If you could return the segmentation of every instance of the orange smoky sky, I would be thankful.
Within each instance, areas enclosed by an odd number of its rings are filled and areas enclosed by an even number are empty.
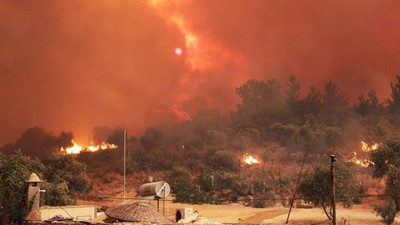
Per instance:
[[[363,92],[375,89],[381,99],[390,95],[390,83],[400,71],[400,1],[363,0],[339,1],[231,0],[121,1],[101,0],[85,1],[61,0],[57,1],[3,0],[0,4],[0,145],[15,141],[24,130],[30,127],[39,126],[53,132],[72,131],[78,140],[87,141],[90,127],[104,125],[125,127],[132,133],[139,132],[149,125],[188,119],[191,112],[201,108],[219,108],[223,113],[233,109],[239,101],[234,88],[252,78],[262,80],[277,78],[283,86],[289,75],[294,74],[302,84],[305,93],[312,84],[321,90],[324,83],[331,81],[337,83],[353,102]],[[176,48],[181,48],[181,54],[176,54]]]

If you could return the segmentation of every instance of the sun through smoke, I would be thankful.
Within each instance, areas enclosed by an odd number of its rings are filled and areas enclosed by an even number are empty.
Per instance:
[[[181,48],[176,48],[175,50],[175,54],[180,55],[181,55],[183,51],[182,50]]]

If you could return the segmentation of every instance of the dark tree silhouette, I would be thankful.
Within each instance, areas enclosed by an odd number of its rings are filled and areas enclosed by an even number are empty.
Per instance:
[[[286,106],[291,114],[298,116],[299,114],[299,100],[301,85],[297,80],[294,75],[292,75],[289,78],[288,82],[287,80],[287,87],[284,92],[286,96],[285,99]]]
[[[16,150],[20,149],[23,154],[34,157],[38,157],[40,159],[45,159],[51,156],[52,153],[60,153],[60,147],[67,147],[72,145],[71,141],[73,138],[73,134],[69,132],[62,132],[59,137],[54,136],[52,132],[46,132],[43,128],[39,127],[34,127],[26,130],[17,141],[14,145],[7,146],[7,153],[12,153]]]
[[[280,108],[282,104],[281,89],[279,82],[274,79],[266,81],[268,82],[254,80],[250,80],[241,86],[236,89],[236,93],[240,96],[243,104],[239,105],[239,110],[243,108],[247,109],[264,110],[270,110],[275,109],[275,110]]]
[[[345,123],[348,115],[348,100],[346,96],[335,83],[330,82],[325,85],[325,94],[323,95],[322,118],[325,123],[330,126],[335,125],[339,125]]]
[[[373,114],[377,114],[383,111],[383,106],[379,101],[377,97],[376,93],[374,90],[370,90],[372,91],[369,91],[367,97],[362,94],[360,95],[358,99],[359,101],[357,105],[355,106],[355,110],[359,115],[364,116],[365,116]]]
[[[400,75],[396,75],[397,82],[395,83],[391,82],[391,89],[392,93],[391,94],[391,98],[387,99],[387,102],[389,106],[389,108],[392,113],[396,113],[396,114],[400,112]]]
[[[300,103],[300,108],[299,106],[300,114],[303,116],[305,116],[309,114],[314,115],[312,116],[317,117],[322,107],[322,97],[321,93],[316,90],[315,87],[311,86],[308,94],[305,99],[303,99]]]

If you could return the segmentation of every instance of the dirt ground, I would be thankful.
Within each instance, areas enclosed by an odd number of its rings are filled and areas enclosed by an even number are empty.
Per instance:
[[[265,208],[261,209],[248,207],[239,204],[223,205],[197,205],[175,204],[170,204],[169,209],[170,212],[169,217],[170,219],[174,218],[174,215],[170,214],[175,212],[174,208],[191,207],[205,217],[222,223],[261,224],[285,224],[289,209],[281,207]],[[355,225],[378,224],[384,224],[381,220],[381,218],[377,216],[370,206],[356,205],[350,209],[346,209],[339,207],[337,210],[337,224],[350,224]],[[303,209],[293,208],[290,215],[289,224],[328,224],[330,223],[321,208]]]
[[[236,203],[227,205],[211,205],[207,204],[199,205],[193,205],[177,203],[170,201],[165,203],[165,210],[164,205],[161,201],[159,207],[161,213],[165,212],[171,221],[175,221],[175,215],[176,209],[188,207],[193,208],[194,211],[198,211],[201,216],[222,223],[258,224],[285,224],[289,209],[282,207],[258,208],[253,208],[241,205]],[[365,204],[363,205],[354,205],[351,209],[347,209],[340,207],[337,208],[337,224],[365,225],[372,224],[384,224],[379,216],[376,215],[370,204]],[[293,208],[290,217],[289,224],[330,224],[321,208],[313,208],[309,209],[297,208]],[[84,205],[95,205],[108,207],[122,203],[122,199],[116,199],[112,200],[98,202],[80,201],[77,204]],[[400,219],[396,219],[394,224],[400,224]],[[156,201],[150,202],[156,207]]]

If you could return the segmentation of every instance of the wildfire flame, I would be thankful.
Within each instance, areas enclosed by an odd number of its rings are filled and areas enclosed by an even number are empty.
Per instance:
[[[74,144],[73,145],[72,147],[66,147],[68,148],[61,147],[61,152],[63,152],[67,154],[76,154],[80,153],[83,149],[81,146],[74,142],[74,140],[72,140],[70,141]]]
[[[373,143],[370,147],[367,143],[363,141],[361,141],[362,147],[362,151],[367,152],[374,151],[372,150],[377,150],[379,148],[379,144],[377,143]]]
[[[246,164],[250,165],[254,164],[258,164],[259,163],[257,159],[250,155],[246,154],[244,155],[243,156],[243,160]]]
[[[373,162],[368,159],[361,160],[357,159],[356,155],[358,154],[355,152],[353,152],[353,157],[351,159],[347,160],[347,162],[351,162],[361,166],[364,167],[368,167],[370,165],[375,165],[374,162]]]
[[[351,159],[347,160],[347,162],[351,162],[361,166],[363,167],[367,167],[370,165],[376,165],[371,160],[367,159],[365,159],[361,160],[356,158],[357,153],[355,152],[353,152],[353,156]],[[367,142],[361,141],[361,150],[364,152],[368,152],[376,150],[379,148],[379,143],[373,143],[371,146],[366,143]]]
[[[114,149],[118,147],[117,145],[113,144],[111,144],[103,142],[101,145],[96,145],[98,146],[91,145],[87,147],[87,150],[93,152],[98,151],[99,149],[103,150],[108,149]]]
[[[73,140],[71,140],[71,141],[73,145],[72,147],[66,147],[68,148],[61,147],[61,152],[65,153],[66,154],[78,154],[83,151],[85,150],[86,151],[94,152],[100,150],[110,149],[114,149],[118,147],[117,145],[104,142],[100,145],[94,145],[92,144],[88,146],[88,147],[84,149],[83,147],[79,145]]]

